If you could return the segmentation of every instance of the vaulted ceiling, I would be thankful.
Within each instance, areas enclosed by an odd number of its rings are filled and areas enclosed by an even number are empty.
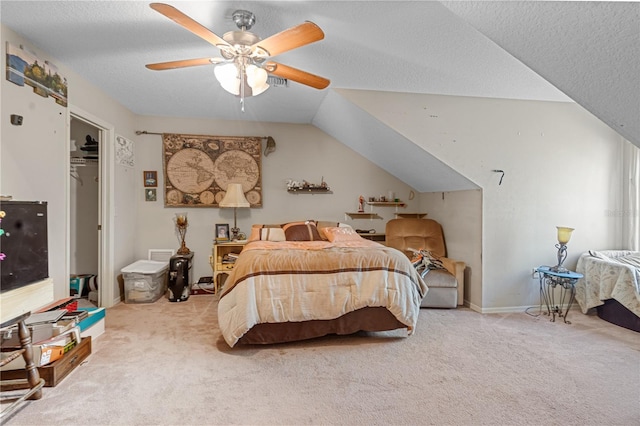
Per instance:
[[[234,10],[245,9],[256,14],[256,22],[251,31],[264,38],[308,20],[316,23],[324,30],[326,39],[277,56],[276,61],[331,79],[329,89],[318,90],[290,81],[287,87],[273,87],[263,94],[246,100],[246,112],[242,113],[237,99],[223,90],[214,78],[212,65],[165,71],[149,71],[144,64],[171,60],[219,56],[218,51],[208,43],[151,9],[146,1],[0,1],[1,22],[77,72],[136,114],[147,115],[316,124],[319,109],[333,110],[332,102],[341,102],[333,89],[353,89],[514,99],[577,102],[636,145],[640,146],[640,3],[606,2],[568,2],[304,1],[166,1],[220,36],[236,28],[230,17]],[[450,190],[476,187],[451,170],[429,180],[410,176],[401,178],[419,190]],[[406,153],[410,156],[411,144],[398,135],[389,134]],[[375,118],[363,116],[360,128],[376,128]],[[356,148],[358,141],[342,141]],[[458,182],[455,188],[444,183]]]

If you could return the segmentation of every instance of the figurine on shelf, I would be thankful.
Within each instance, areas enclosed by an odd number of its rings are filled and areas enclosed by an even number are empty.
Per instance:
[[[363,196],[362,195],[359,197],[358,212],[360,213],[364,212],[364,202],[365,200]]]
[[[330,188],[322,177],[322,182],[319,184],[315,184],[308,181],[307,180],[297,181],[290,179],[287,180],[287,190],[290,192],[304,191],[305,192],[329,192]]]
[[[295,181],[291,179],[290,178],[287,182],[287,187],[289,190],[293,190],[301,188],[301,184],[297,181]]]

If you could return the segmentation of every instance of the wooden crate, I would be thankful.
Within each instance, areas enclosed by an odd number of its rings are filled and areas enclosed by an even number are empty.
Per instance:
[[[59,383],[84,360],[91,354],[91,336],[81,339],[80,344],[76,346],[58,360],[50,364],[38,368],[39,373],[41,378],[45,379],[45,387],[54,387]],[[0,371],[1,381],[21,379],[26,379],[26,370],[20,370]],[[24,385],[21,383],[17,385],[10,385],[14,389],[22,389],[30,387],[25,381]]]

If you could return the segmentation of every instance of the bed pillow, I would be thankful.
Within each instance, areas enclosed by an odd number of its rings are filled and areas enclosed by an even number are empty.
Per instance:
[[[360,240],[363,238],[351,227],[349,226],[347,227],[325,227],[323,230],[325,235],[330,242],[338,242]]]
[[[325,229],[332,227],[342,227],[351,228],[351,225],[345,223],[326,221],[317,221],[317,228],[321,237],[326,240],[330,239],[329,238],[325,233]]]
[[[285,236],[284,231],[280,225],[266,225],[258,224],[252,226],[252,230],[248,241],[266,241],[281,242],[286,240]]]
[[[315,221],[306,221],[304,222],[294,222],[288,223],[282,226],[287,241],[321,241],[322,239],[319,233]]]

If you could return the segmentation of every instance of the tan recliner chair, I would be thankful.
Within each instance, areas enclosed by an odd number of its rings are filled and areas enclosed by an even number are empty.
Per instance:
[[[422,249],[430,251],[434,255],[440,258],[445,269],[434,269],[429,271],[424,278],[429,289],[420,307],[454,308],[463,304],[464,290],[464,275],[465,263],[446,258],[446,248],[442,228],[440,224],[434,220],[428,219],[403,218],[390,220],[386,226],[386,245],[400,250],[411,259],[415,254],[408,249],[418,250]]]

